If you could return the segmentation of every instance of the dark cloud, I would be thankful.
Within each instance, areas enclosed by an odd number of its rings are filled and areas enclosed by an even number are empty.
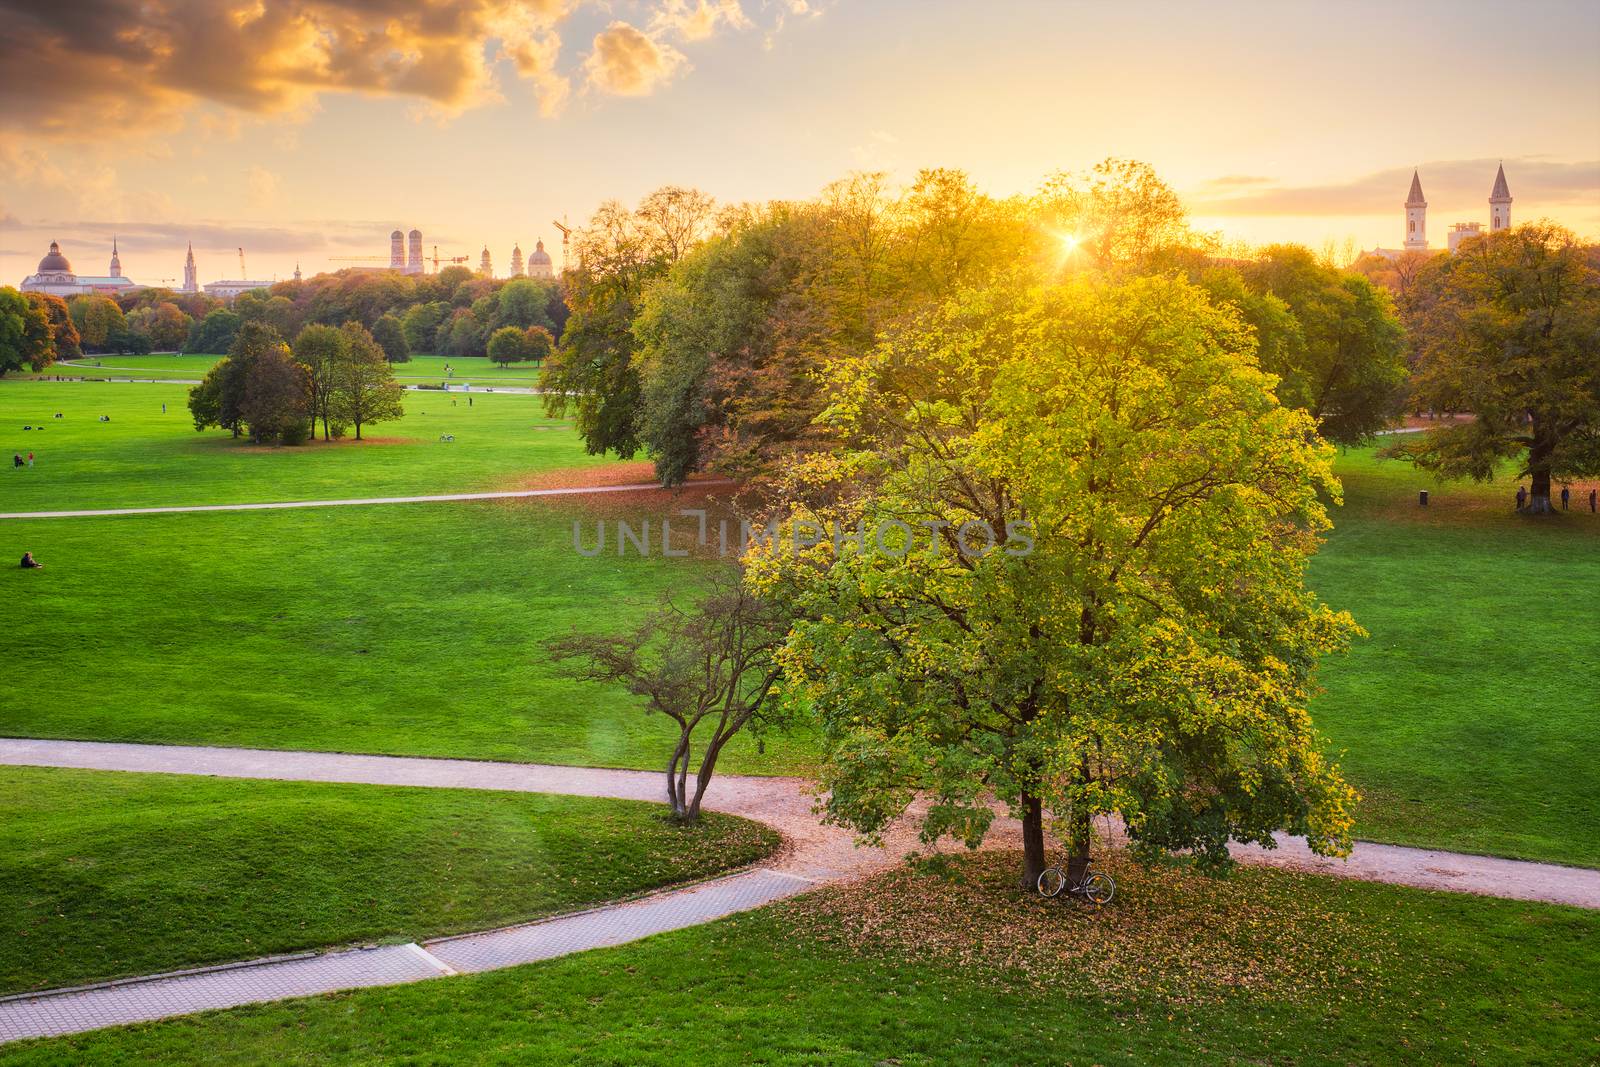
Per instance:
[[[0,0],[0,123],[59,136],[97,137],[113,131],[169,126],[196,100],[207,100],[247,112],[277,113],[311,105],[319,93],[330,91],[409,96],[453,112],[494,97],[492,65],[502,49],[514,55],[517,72],[553,92],[545,65],[556,56],[550,27],[573,5],[563,0],[260,0],[256,4],[201,0]]]
[[[1226,179],[1215,179],[1189,200],[1192,211],[1205,215],[1364,215],[1394,212],[1404,201],[1410,184],[1413,168],[1405,167],[1373,173],[1345,183],[1314,186],[1254,187],[1238,191],[1219,186]],[[1600,161],[1564,163],[1540,159],[1511,159],[1504,161],[1509,187],[1518,205],[1528,205],[1523,217],[1535,215],[1539,204],[1567,204],[1600,201]],[[1426,198],[1435,205],[1460,205],[1487,200],[1500,160],[1474,159],[1427,162],[1418,167]]]

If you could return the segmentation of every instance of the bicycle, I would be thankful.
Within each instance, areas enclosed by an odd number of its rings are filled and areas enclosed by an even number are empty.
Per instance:
[[[1042,872],[1037,881],[1037,887],[1040,894],[1047,898],[1056,898],[1064,889],[1071,895],[1079,896],[1096,906],[1103,906],[1111,901],[1115,892],[1115,881],[1110,876],[1086,866],[1083,878],[1075,883],[1071,883],[1066,868],[1052,864]]]

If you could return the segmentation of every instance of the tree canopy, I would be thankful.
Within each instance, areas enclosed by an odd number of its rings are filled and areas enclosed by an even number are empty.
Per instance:
[[[1240,316],[1182,280],[1140,279],[1116,283],[1086,277],[1053,286],[1014,282],[961,293],[831,369],[825,417],[844,445],[813,457],[786,477],[784,537],[754,543],[749,556],[754,588],[789,605],[798,619],[782,652],[789,694],[812,709],[823,729],[827,817],[870,837],[926,792],[923,837],[980,841],[991,822],[990,791],[1024,821],[1025,885],[1040,873],[1046,812],[1057,820],[1081,871],[1094,815],[1118,813],[1140,851],[1194,850],[1203,863],[1226,864],[1229,839],[1270,844],[1274,829],[1306,834],[1315,851],[1337,855],[1349,847],[1353,793],[1323,756],[1306,709],[1318,656],[1342,647],[1357,627],[1304,589],[1304,567],[1327,521],[1320,495],[1338,499],[1330,452],[1307,413],[1281,405],[1254,359],[1254,339]]]

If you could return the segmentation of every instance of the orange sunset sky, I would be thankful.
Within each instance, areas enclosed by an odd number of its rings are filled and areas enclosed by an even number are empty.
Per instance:
[[[487,244],[502,271],[514,242],[560,247],[552,218],[581,222],[605,198],[633,199],[662,183],[696,185],[727,201],[807,196],[854,169],[883,169],[904,180],[924,166],[962,167],[992,194],[1029,193],[1053,169],[1079,170],[1108,155],[1146,159],[1184,195],[1199,226],[1245,240],[1398,245],[1411,167],[1421,167],[1434,245],[1454,221],[1487,220],[1486,197],[1501,159],[1515,197],[1514,222],[1547,216],[1600,239],[1600,5],[1579,2],[1465,3],[885,2],[881,0],[554,0],[403,3],[386,0],[106,0],[0,3],[0,284],[17,285],[56,238],[81,273],[103,274],[115,233],[126,274],[149,285],[180,277],[185,242],[193,240],[202,281],[238,276],[238,245],[255,279],[336,268],[332,256],[386,255],[389,230],[421,228],[428,251],[473,257]]]

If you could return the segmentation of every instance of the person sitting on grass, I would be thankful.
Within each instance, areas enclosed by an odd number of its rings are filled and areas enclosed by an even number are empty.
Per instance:
[[[30,552],[25,552],[22,557],[19,566],[23,569],[42,569],[44,565],[36,561],[32,556]]]

